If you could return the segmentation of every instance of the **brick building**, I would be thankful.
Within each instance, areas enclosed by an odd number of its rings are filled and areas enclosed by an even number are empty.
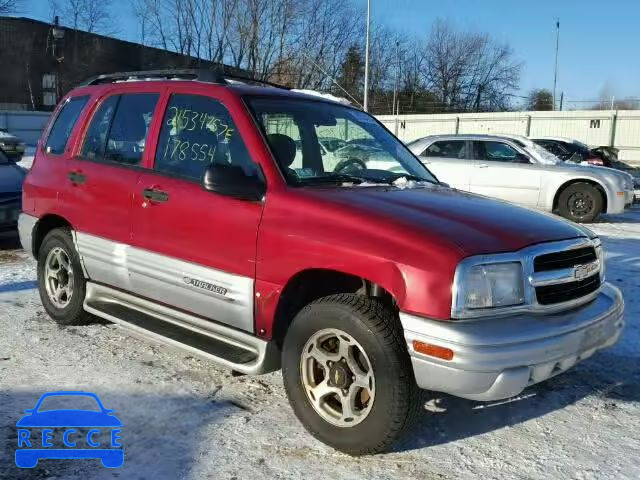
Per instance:
[[[176,68],[216,68],[218,64],[164,50],[100,35],[46,23],[28,18],[0,17],[0,110],[52,110],[60,97],[80,82],[94,75],[123,71]],[[231,71],[230,67],[224,67],[226,71]]]

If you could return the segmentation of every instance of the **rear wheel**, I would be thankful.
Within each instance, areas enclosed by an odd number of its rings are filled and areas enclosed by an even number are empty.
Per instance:
[[[589,183],[581,182],[577,182],[566,187],[560,194],[558,201],[558,211],[560,215],[572,221],[580,223],[588,223],[592,222],[601,214],[604,202],[602,194],[598,189]]]
[[[81,325],[91,323],[92,317],[82,309],[86,290],[86,284],[79,257],[74,247],[70,230],[66,228],[54,229],[46,235],[38,254],[38,264],[37,268],[39,293],[43,305],[48,314],[58,323],[62,325]]]
[[[328,445],[351,455],[373,454],[387,450],[409,426],[418,406],[418,394],[400,326],[396,315],[375,299],[349,294],[342,294],[322,298],[305,307],[295,318],[286,336],[283,351],[283,378],[289,399],[296,415],[310,433]]]

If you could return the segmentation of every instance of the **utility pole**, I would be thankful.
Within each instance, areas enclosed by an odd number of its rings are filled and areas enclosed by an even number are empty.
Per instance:
[[[564,93],[563,91],[561,92],[560,101],[559,110],[562,111],[563,109],[563,105]]]
[[[555,64],[554,76],[553,95],[553,110],[556,110],[556,92],[557,80],[558,62],[559,40],[560,23],[558,17],[556,20],[556,41]]]
[[[399,52],[399,43],[400,42],[396,41],[396,52],[397,62],[395,75],[393,97],[392,114],[395,116],[394,121],[394,133],[397,137],[398,129],[398,114],[396,104],[397,102],[399,105],[399,96],[398,92],[399,76],[400,63]]]
[[[369,55],[370,21],[370,0],[367,0],[367,10],[366,33],[365,58],[365,68],[364,91],[364,111],[368,111],[368,94],[369,60]]]

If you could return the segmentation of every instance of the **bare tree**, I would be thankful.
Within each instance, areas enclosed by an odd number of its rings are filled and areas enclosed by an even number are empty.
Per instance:
[[[14,13],[19,9],[21,2],[20,0],[0,0],[0,15],[4,15]]]
[[[113,12],[113,4],[112,0],[50,0],[50,10],[54,15],[58,15],[62,24],[72,28],[94,33],[98,33],[106,35],[114,35],[118,33],[118,30]]]
[[[549,111],[553,110],[553,95],[551,91],[547,89],[534,89],[529,92],[527,98],[526,109],[533,111]]]
[[[522,65],[513,59],[513,50],[507,45],[495,44],[487,34],[462,33],[457,32],[447,23],[439,20],[435,24],[425,50],[426,74],[427,85],[436,95],[447,110],[498,110],[507,108],[513,91],[517,89]]]

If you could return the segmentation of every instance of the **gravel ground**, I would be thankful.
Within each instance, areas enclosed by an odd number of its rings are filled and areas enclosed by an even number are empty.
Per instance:
[[[607,247],[609,280],[625,291],[627,327],[618,345],[589,359],[567,373],[529,389],[516,399],[487,404],[436,394],[426,394],[425,409],[411,434],[392,453],[355,459],[336,452],[309,436],[293,415],[286,398],[279,373],[256,377],[235,377],[211,363],[170,348],[131,337],[116,326],[105,322],[83,327],[60,328],[43,312],[35,287],[35,262],[12,242],[5,241],[0,248],[0,479],[44,478],[211,479],[277,478],[412,479],[522,478],[531,479],[638,479],[640,475],[640,336],[640,210],[608,218],[594,226]],[[124,467],[106,470],[97,460],[41,460],[34,470],[17,469],[13,457],[18,438],[15,423],[27,408],[32,408],[42,393],[55,390],[85,390],[97,393],[107,408],[113,408],[123,424]]]

